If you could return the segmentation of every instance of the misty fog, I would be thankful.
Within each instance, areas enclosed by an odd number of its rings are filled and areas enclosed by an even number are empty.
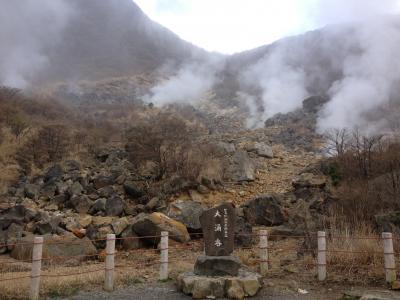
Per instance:
[[[372,111],[398,100],[394,97],[393,88],[400,79],[400,61],[397,56],[400,51],[400,21],[389,13],[396,7],[396,1],[355,0],[351,1],[340,0],[314,1],[304,1],[310,8],[310,22],[320,26],[331,24],[321,31],[284,39],[270,46],[260,58],[245,62],[235,69],[239,84],[235,99],[246,105],[248,109],[248,127],[262,127],[264,121],[278,113],[287,113],[302,107],[302,101],[310,95],[327,95],[331,99],[320,112],[317,126],[319,133],[333,127],[361,127],[368,133],[388,128],[385,120],[372,120],[366,117]],[[0,38],[2,42],[0,49],[0,84],[22,88],[27,88],[38,73],[51,65],[47,53],[56,45],[63,45],[64,31],[70,24],[76,9],[67,0],[40,0],[40,6],[36,0],[22,0],[16,1],[0,0]],[[168,70],[168,77],[162,75],[158,81],[142,99],[160,106],[172,103],[188,103],[194,105],[199,101],[221,81],[221,72],[225,69],[225,64],[235,60],[236,56],[227,57],[209,54],[209,58],[197,59],[199,55],[192,55],[187,45],[177,47],[185,56],[182,63]],[[115,52],[113,59],[106,51],[98,58],[106,62],[103,69],[110,70],[117,57],[121,57],[120,66],[110,73],[118,74],[118,70],[124,70],[124,75],[131,70],[124,62],[131,63],[129,51],[131,47],[126,41],[132,33],[113,24],[119,33],[118,40],[121,44],[106,50]],[[157,60],[157,70],[167,69],[169,57]],[[164,55],[161,41],[158,46],[157,58]],[[137,30],[152,32],[150,28],[137,26]],[[147,57],[146,48],[141,44],[140,53]],[[81,70],[71,74],[79,79]],[[90,63],[96,66],[97,60]],[[151,63],[145,67],[150,70]],[[113,1],[114,7],[119,2]],[[75,64],[81,65],[78,59]]]

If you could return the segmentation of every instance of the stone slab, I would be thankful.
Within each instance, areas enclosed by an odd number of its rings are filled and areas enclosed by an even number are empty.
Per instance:
[[[229,256],[233,252],[234,246],[234,239],[236,215],[235,209],[231,203],[226,203],[217,207],[204,211],[200,217],[200,221],[203,232],[205,247],[205,254],[209,256]]]
[[[194,272],[196,275],[213,276],[237,276],[240,268],[241,264],[239,259],[233,256],[210,256],[202,255],[197,258],[194,268]]]
[[[238,276],[210,277],[197,275],[191,272],[180,274],[177,279],[177,286],[180,291],[187,295],[191,295],[193,299],[220,299],[225,297],[229,299],[235,299],[240,300],[249,297],[255,296],[262,287],[262,278],[260,274],[254,273],[240,268]]]

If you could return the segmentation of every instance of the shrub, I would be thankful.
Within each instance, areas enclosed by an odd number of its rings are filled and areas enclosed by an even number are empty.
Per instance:
[[[41,167],[46,163],[59,161],[64,157],[68,150],[70,145],[70,139],[68,129],[63,125],[54,124],[56,125],[46,125],[39,129],[39,131],[29,139],[27,143],[22,146],[17,152],[16,159],[23,170],[29,175],[33,163],[36,167]]]
[[[191,180],[196,180],[200,173],[202,165],[212,151],[212,147],[207,143],[200,142],[199,138],[203,129],[196,124],[192,124],[180,117],[169,113],[160,113],[147,120],[141,122],[129,130],[127,136],[129,141],[126,145],[126,149],[130,155],[131,160],[138,166],[142,162],[148,160],[156,162],[159,167],[158,179],[168,175],[176,174],[184,178]]]
[[[337,207],[342,213],[346,215],[351,222],[356,219],[360,219],[373,222],[375,214],[387,210],[400,209],[400,142],[395,138],[381,135],[367,136],[362,135],[356,130],[351,133],[344,131],[332,131],[328,140],[328,146],[331,151],[332,156],[329,171],[333,184],[337,186],[338,205]]]

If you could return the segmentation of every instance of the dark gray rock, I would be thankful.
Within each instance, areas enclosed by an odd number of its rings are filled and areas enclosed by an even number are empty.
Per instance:
[[[201,230],[200,217],[204,211],[203,207],[200,203],[192,201],[177,201],[170,204],[168,210],[168,216],[186,225],[187,229],[191,231],[197,231]]]
[[[49,198],[53,197],[55,195],[57,188],[57,186],[52,182],[54,181],[49,181],[43,185],[40,191],[40,195],[48,199]]]
[[[108,158],[110,154],[109,150],[103,149],[99,151],[96,156],[97,158],[100,162],[106,162],[106,161]]]
[[[87,214],[93,204],[93,202],[85,195],[73,195],[69,200],[67,206],[74,209],[77,212],[83,214]]]
[[[35,217],[35,214],[34,214],[22,205],[17,205],[10,208],[3,212],[2,213],[0,219],[0,230],[4,230],[8,228],[12,223],[19,224],[21,225],[30,221]]]
[[[135,232],[132,225],[128,225],[128,227],[119,235],[122,239],[120,243],[120,248],[127,251],[137,249],[143,248],[145,245],[144,240],[139,238],[139,237]]]
[[[69,191],[69,195],[71,196],[78,195],[82,194],[83,190],[83,188],[81,184],[77,181],[73,183],[71,187],[70,187],[68,191]]]
[[[124,189],[127,195],[128,194],[130,196],[134,198],[138,198],[144,195],[143,191],[142,191],[136,183],[132,181],[126,181],[124,184]]]
[[[62,220],[62,218],[60,217],[54,217],[47,221],[41,221],[35,224],[34,234],[35,233],[36,233],[40,235],[44,235],[49,234],[56,233],[58,232],[58,228]]]
[[[113,196],[115,197],[109,198],[106,201],[105,208],[105,212],[107,216],[119,216],[123,213],[124,209],[124,204],[123,200],[119,197],[117,196]]]
[[[114,189],[111,185],[103,187],[99,189],[97,190],[99,191],[97,191],[100,197],[107,198],[111,197],[115,192]]]
[[[45,183],[50,182],[54,182],[62,178],[64,172],[62,168],[59,164],[56,164],[49,168],[45,174],[43,179]]]
[[[240,150],[237,150],[230,160],[229,165],[225,171],[225,175],[226,179],[233,181],[239,182],[246,181],[254,181],[255,177],[255,171],[256,169],[254,164],[248,155],[246,151]]]
[[[238,246],[245,247],[249,247],[251,246],[253,242],[252,231],[252,226],[249,222],[248,223],[244,217],[238,217],[236,218],[235,231],[235,245]]]
[[[253,199],[246,203],[243,207],[244,214],[246,219],[250,224],[255,225],[260,225],[271,226],[282,225],[286,220],[285,216],[282,210],[281,202],[277,195],[273,194],[266,194]]]
[[[112,185],[114,182],[114,178],[110,176],[108,176],[100,175],[93,179],[93,185],[95,189],[100,189],[107,186]]]
[[[236,276],[238,275],[241,264],[239,259],[233,256],[210,256],[202,255],[197,258],[194,268],[194,272],[196,275],[209,276]]]
[[[101,198],[96,200],[90,209],[88,213],[92,215],[94,215],[99,212],[105,212],[106,208],[106,203],[107,199],[105,198]]]
[[[40,188],[40,186],[35,184],[26,184],[24,189],[25,197],[35,200],[37,200],[39,196]]]
[[[69,185],[65,182],[57,182],[56,185],[56,194],[59,195],[63,195],[68,193]]]

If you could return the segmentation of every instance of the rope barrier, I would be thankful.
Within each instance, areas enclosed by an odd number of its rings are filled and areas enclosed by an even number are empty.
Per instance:
[[[0,279],[0,282],[4,282],[14,280],[27,279],[32,277],[30,276],[23,276],[19,277],[9,278],[4,279]]]
[[[105,242],[108,240],[105,238],[98,238],[100,239],[82,240],[78,241],[80,242],[62,241],[44,241],[42,245],[56,245],[63,244],[74,245],[78,245],[84,243]],[[327,239],[336,239],[357,240],[361,239],[370,240],[382,240],[385,238],[377,237],[365,236],[327,235]],[[161,235],[150,235],[148,236],[140,236],[122,237],[113,239],[117,241],[125,240],[129,240],[152,239],[161,238]],[[314,237],[314,234],[306,235],[291,235],[273,234],[269,234],[268,237],[297,238],[310,238]],[[3,243],[5,244],[0,244],[0,248],[3,247],[12,247],[24,245],[34,245],[33,240],[32,242],[10,243],[12,244]],[[239,233],[234,236],[241,237],[239,236],[248,237],[260,237],[260,233],[248,233],[250,234],[243,233]],[[203,233],[190,233],[189,236],[203,236]],[[185,235],[169,235],[169,238],[179,237],[183,237]],[[393,237],[394,240],[400,240],[400,237]],[[317,237],[315,233],[315,238]]]
[[[103,266],[102,268],[88,271],[78,272],[71,273],[65,274],[50,274],[42,273],[41,276],[46,277],[62,277],[73,276],[82,275],[86,274],[93,273],[101,271],[104,271],[105,269]]]

